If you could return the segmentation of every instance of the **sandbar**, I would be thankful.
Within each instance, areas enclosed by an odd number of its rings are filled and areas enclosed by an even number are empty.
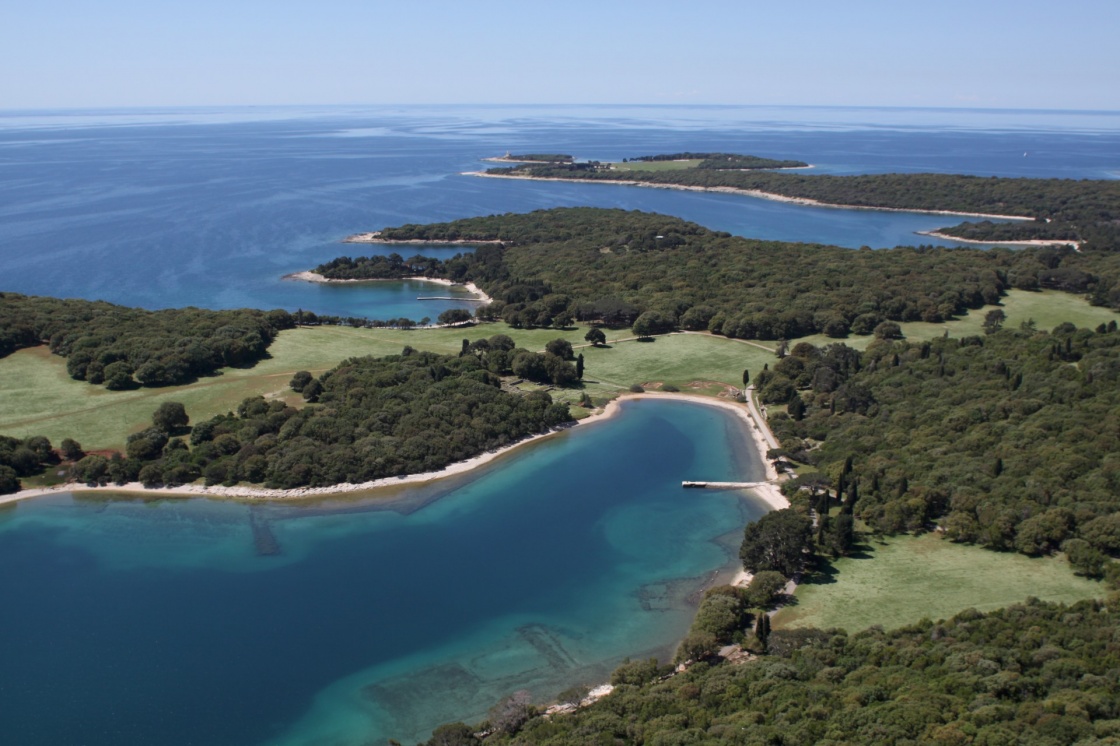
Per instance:
[[[396,282],[411,281],[431,283],[447,287],[461,286],[477,297],[471,298],[463,298],[463,302],[479,302],[485,304],[491,303],[493,299],[472,282],[462,283],[456,283],[448,279],[417,276],[398,278],[339,279],[329,278],[312,271],[303,271],[284,275],[281,279],[303,281],[327,284],[337,284],[383,282]]]
[[[373,231],[354,234],[342,239],[342,243],[384,244],[393,245],[423,245],[438,246],[442,245],[453,246],[470,246],[488,244],[500,244],[504,242],[495,239],[485,240],[451,239],[393,239],[381,238],[381,231]]]
[[[1076,251],[1080,252],[1081,241],[1065,239],[1038,239],[993,241],[962,238],[937,231],[916,231],[917,234],[961,243],[982,245],[1005,246],[1073,246]]]

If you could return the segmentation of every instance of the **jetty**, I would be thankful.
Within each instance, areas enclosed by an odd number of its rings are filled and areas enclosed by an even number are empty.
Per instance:
[[[691,489],[746,489],[760,487],[770,483],[765,481],[759,482],[719,482],[697,481],[682,481],[682,488]]]

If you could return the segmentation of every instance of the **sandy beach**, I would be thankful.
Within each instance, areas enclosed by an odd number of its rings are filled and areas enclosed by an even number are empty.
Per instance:
[[[281,279],[303,281],[327,284],[366,283],[373,282],[406,281],[412,281],[430,283],[447,287],[461,286],[477,297],[473,298],[462,298],[466,302],[477,302],[488,305],[493,299],[472,282],[460,284],[447,279],[416,276],[397,279],[382,278],[362,279],[332,279],[311,271],[303,271],[284,275]]]
[[[609,184],[693,191],[735,194],[805,206],[838,209],[909,213],[984,218],[1004,220],[1034,220],[1030,217],[1023,216],[940,210],[864,206],[828,203],[806,198],[794,197],[768,192],[730,187],[708,187],[652,183],[648,182],[625,180],[604,180],[565,178],[550,178],[477,172],[463,172],[462,175],[496,178],[605,184]]]
[[[1078,251],[1082,242],[1074,240],[1061,240],[1057,239],[1049,240],[1044,239],[997,241],[986,241],[962,238],[935,231],[916,231],[917,234],[961,243],[981,245],[1002,246],[1072,246]]]
[[[441,470],[396,477],[389,477],[357,484],[344,484],[283,490],[244,486],[206,486],[194,484],[162,488],[147,488],[138,482],[94,487],[76,483],[26,490],[0,497],[0,505],[47,495],[75,492],[88,493],[124,493],[151,496],[202,496],[254,500],[287,500],[324,497],[412,484],[423,484],[470,472],[520,447],[575,427],[581,427],[610,419],[621,411],[621,402],[643,398],[672,399],[722,408],[734,412],[745,421],[767,468],[767,479],[777,479],[777,474],[765,457],[768,444],[749,414],[746,406],[702,397],[667,393],[625,394],[608,403],[603,410],[566,427],[529,437],[512,444],[448,466]],[[755,493],[775,510],[788,507],[789,503],[774,483],[755,488]]]
[[[382,238],[380,231],[358,233],[351,235],[341,240],[342,243],[385,244],[393,245],[470,246],[489,244],[502,244],[501,240],[475,240],[459,239],[451,240],[429,239],[390,239]]]
[[[618,414],[623,402],[641,399],[674,400],[715,407],[730,411],[743,420],[766,469],[766,484],[751,488],[754,493],[775,511],[790,507],[790,502],[781,492],[777,482],[780,476],[772,463],[766,458],[766,454],[773,446],[767,441],[774,439],[765,423],[755,416],[748,405],[713,398],[677,393],[659,393],[647,392],[639,394],[624,394],[609,402],[603,410],[580,421],[581,425],[608,419]]]

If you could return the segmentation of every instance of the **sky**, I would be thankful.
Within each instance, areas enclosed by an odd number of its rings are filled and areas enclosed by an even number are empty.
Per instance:
[[[673,104],[894,106],[1120,110],[1120,3],[1115,0],[940,0],[924,4],[895,0],[801,0],[789,3],[755,0],[564,0],[314,0],[0,0],[0,109],[261,105],[373,104]]]

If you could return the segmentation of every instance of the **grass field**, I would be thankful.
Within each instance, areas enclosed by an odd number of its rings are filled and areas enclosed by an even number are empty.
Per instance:
[[[833,572],[816,582],[803,583],[796,592],[797,604],[780,610],[773,623],[779,627],[815,626],[820,628],[841,627],[853,631],[877,624],[891,630],[927,617],[933,620],[948,618],[965,609],[992,610],[1025,600],[1029,595],[1048,601],[1068,603],[1087,598],[1103,596],[1106,589],[1099,583],[1074,576],[1065,560],[1057,558],[1030,558],[1018,554],[994,552],[971,546],[957,545],[931,534],[918,537],[903,536],[869,541],[866,553],[856,558],[845,558],[834,562]]]
[[[739,385],[744,367],[755,377],[765,364],[774,362],[774,343],[734,340],[703,334],[674,334],[643,342],[632,340],[630,330],[607,330],[608,347],[593,348],[584,343],[585,327],[566,330],[542,329],[513,329],[499,323],[464,329],[374,330],[343,327],[313,327],[282,332],[270,348],[271,357],[248,369],[226,369],[219,375],[184,386],[116,392],[69,379],[63,359],[49,354],[45,348],[23,350],[0,360],[0,433],[20,437],[41,433],[56,442],[71,436],[88,448],[121,448],[128,434],[146,427],[152,411],[163,401],[182,401],[194,422],[232,410],[246,397],[260,395],[299,401],[286,386],[294,372],[305,369],[317,374],[352,356],[397,354],[405,345],[447,354],[458,353],[464,338],[472,340],[501,333],[510,335],[519,346],[540,351],[551,339],[564,338],[586,356],[585,388],[553,393],[559,400],[576,401],[583,390],[600,402],[635,384],[664,383],[700,393],[716,394],[722,386],[689,385],[697,382]],[[1033,317],[1039,329],[1049,329],[1066,319],[1080,326],[1094,326],[1120,317],[1107,309],[1090,307],[1082,298],[1058,292],[1031,293],[1013,290],[1003,303],[1009,327]],[[955,336],[980,334],[985,308],[946,324],[907,323],[902,326],[907,339],[929,339],[946,333]],[[804,339],[819,345],[840,341],[862,350],[872,338],[853,336],[842,341],[819,336]]]
[[[909,322],[900,325],[905,338],[921,341],[943,336],[947,331],[951,338],[983,334],[982,323],[987,312],[1000,307],[1007,316],[1004,326],[1008,328],[1018,328],[1021,323],[1033,319],[1038,330],[1049,331],[1061,323],[1068,321],[1082,328],[1091,328],[1113,320],[1120,322],[1120,315],[1106,308],[1092,306],[1079,296],[1057,291],[1031,292],[1012,289],[999,306],[989,306],[973,311],[958,319],[943,323]],[[841,341],[853,348],[865,349],[874,337],[853,335],[843,340],[830,339],[822,334],[798,339],[820,345]]]
[[[320,373],[351,356],[397,354],[406,345],[442,353],[458,353],[464,338],[475,339],[501,333],[511,335],[519,346],[541,351],[549,340],[561,337],[580,347],[577,351],[585,354],[588,383],[584,390],[598,400],[608,399],[634,383],[661,381],[682,386],[697,379],[733,384],[740,381],[744,366],[757,371],[771,356],[761,349],[706,335],[671,335],[652,342],[616,341],[631,336],[629,330],[608,331],[608,348],[591,348],[582,340],[587,328],[561,331],[547,329],[517,330],[500,323],[465,329],[399,330],[372,330],[343,327],[317,327],[283,331],[270,348],[271,357],[248,369],[226,369],[220,374],[183,386],[115,392],[69,378],[63,358],[51,355],[44,347],[23,350],[0,360],[0,433],[13,436],[44,435],[56,444],[68,436],[77,440],[87,449],[122,448],[128,434],[147,427],[152,412],[164,401],[182,402],[194,423],[234,409],[246,397],[262,395],[299,403],[300,399],[287,388],[292,375],[300,369]],[[558,399],[576,402],[582,390],[553,392]]]

